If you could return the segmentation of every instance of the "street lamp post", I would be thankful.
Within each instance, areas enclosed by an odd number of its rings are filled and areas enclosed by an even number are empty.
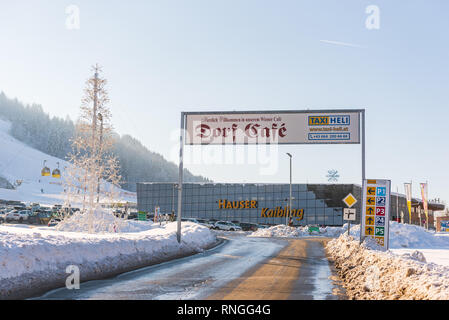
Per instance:
[[[287,209],[288,214],[286,214],[286,225],[288,226],[289,219],[292,206],[292,155],[289,153],[286,154],[289,156],[290,164],[290,182],[289,199],[289,206],[288,211]]]

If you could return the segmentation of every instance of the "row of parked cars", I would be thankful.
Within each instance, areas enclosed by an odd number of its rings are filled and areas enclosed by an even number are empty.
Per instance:
[[[247,223],[235,221],[224,221],[210,220],[195,218],[182,218],[181,221],[188,221],[200,224],[208,227],[211,229],[229,231],[255,231],[263,228],[267,228],[269,226],[252,223]]]
[[[54,226],[62,220],[58,216],[61,209],[61,205],[56,205],[52,207],[47,207],[41,206],[37,204],[26,205],[22,203],[18,203],[13,205],[0,205],[0,223],[5,223],[14,222],[31,224],[42,225]],[[69,209],[70,213],[72,213],[78,209]]]

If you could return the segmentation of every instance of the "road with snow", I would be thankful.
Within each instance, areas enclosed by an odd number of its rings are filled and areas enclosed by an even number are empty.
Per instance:
[[[327,240],[323,238],[286,239],[276,238],[253,238],[238,234],[225,234],[223,243],[215,248],[196,255],[129,272],[107,280],[101,280],[82,283],[79,290],[69,290],[65,288],[54,290],[37,299],[129,299],[133,300],[146,299],[250,299],[343,299],[342,290],[329,278],[333,275],[332,267],[325,256],[323,244]]]

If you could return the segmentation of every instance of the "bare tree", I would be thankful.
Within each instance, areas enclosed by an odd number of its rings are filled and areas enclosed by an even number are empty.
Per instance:
[[[72,203],[82,204],[82,212],[88,215],[89,223],[89,232],[93,232],[93,212],[99,205],[101,195],[112,203],[117,197],[121,178],[119,172],[120,167],[118,161],[111,151],[114,143],[113,128],[111,122],[111,114],[108,105],[110,101],[105,87],[107,80],[100,77],[101,69],[96,64],[92,69],[94,75],[87,80],[81,107],[81,113],[76,125],[75,135],[72,139],[72,151],[68,157],[71,165],[67,168],[65,181],[66,197],[66,206]]]

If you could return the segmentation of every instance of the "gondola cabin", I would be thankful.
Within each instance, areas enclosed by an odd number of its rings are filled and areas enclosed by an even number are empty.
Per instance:
[[[61,174],[59,169],[54,169],[52,173],[52,176],[55,178],[61,178]]]
[[[51,173],[49,168],[48,167],[44,167],[41,172],[41,175],[44,176],[50,176],[50,172]]]

